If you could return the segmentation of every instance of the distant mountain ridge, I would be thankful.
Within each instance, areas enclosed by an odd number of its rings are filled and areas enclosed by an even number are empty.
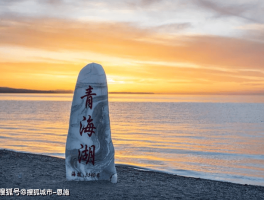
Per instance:
[[[20,89],[5,87],[0,87],[0,93],[73,93],[73,91],[69,90],[36,90],[24,89]]]
[[[0,87],[0,93],[73,93],[73,91],[71,90],[36,90],[24,89],[20,89],[5,87]],[[153,93],[137,92],[109,92],[109,94],[155,94]]]

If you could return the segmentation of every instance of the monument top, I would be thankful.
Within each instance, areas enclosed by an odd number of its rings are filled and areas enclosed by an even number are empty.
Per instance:
[[[83,67],[79,73],[78,79],[77,82],[78,84],[78,81],[87,82],[98,82],[100,81],[106,83],[105,74],[105,72],[103,68],[100,64],[95,63],[92,63],[88,64],[84,67]]]

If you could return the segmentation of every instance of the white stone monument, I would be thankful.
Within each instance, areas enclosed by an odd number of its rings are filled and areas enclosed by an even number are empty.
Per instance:
[[[111,133],[109,116],[108,97],[108,93],[106,77],[104,70],[100,64],[92,63],[86,66],[80,71],[76,85],[73,98],[71,110],[68,135],[66,145],[65,159],[66,169],[66,176],[67,180],[85,181],[100,180],[108,180],[113,183],[117,183],[117,175],[114,160],[114,148],[111,137]]]

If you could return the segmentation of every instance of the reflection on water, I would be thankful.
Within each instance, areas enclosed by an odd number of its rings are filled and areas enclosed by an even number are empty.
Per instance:
[[[112,102],[203,102],[214,103],[218,102],[223,103],[264,103],[264,95],[206,95],[176,95],[154,94],[109,94],[109,101]],[[17,93],[12,94],[8,94],[0,93],[0,101],[2,100],[33,101],[72,101],[73,94],[15,94]]]
[[[128,164],[183,175],[251,184],[264,185],[264,158],[263,154],[264,130],[264,111],[263,96],[246,97],[210,96],[178,96],[168,95],[163,97],[159,95],[110,95],[110,114],[112,137],[116,152],[116,162],[120,164]],[[64,157],[65,146],[72,96],[71,94],[0,94],[0,148]],[[239,103],[239,99],[244,101]]]

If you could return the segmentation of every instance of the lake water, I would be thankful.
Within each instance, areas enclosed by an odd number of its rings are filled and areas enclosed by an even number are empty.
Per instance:
[[[186,176],[196,177],[247,184],[260,185],[264,186],[264,96],[226,96],[222,95],[208,96],[168,95],[133,95],[109,94],[109,102],[112,137],[116,153],[115,158],[117,164],[124,164]],[[68,131],[68,125],[72,98],[72,94],[0,94],[0,148],[33,153],[55,156],[64,158],[65,144]]]

